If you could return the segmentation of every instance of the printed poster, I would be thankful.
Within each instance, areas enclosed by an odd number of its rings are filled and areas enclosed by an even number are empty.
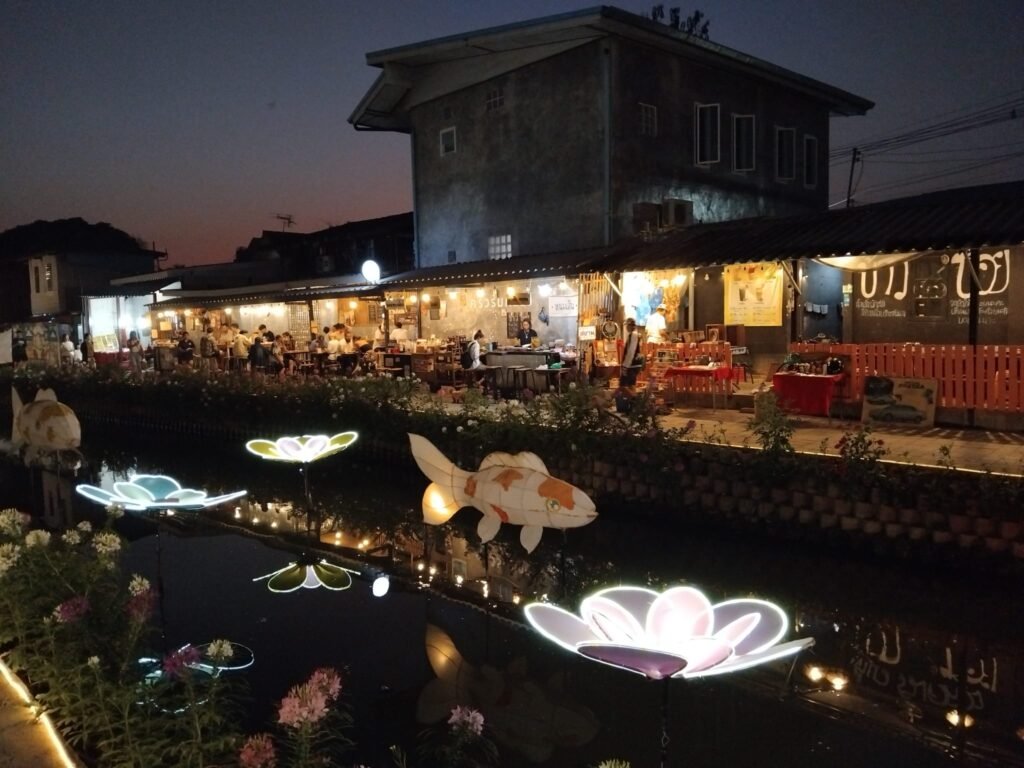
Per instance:
[[[864,396],[862,410],[862,423],[897,424],[927,427],[934,426],[935,406],[938,390],[938,383],[936,379],[899,378],[893,377],[869,376],[865,379]]]
[[[763,262],[729,266],[724,268],[724,324],[729,325],[743,325],[751,327],[778,327],[782,325],[783,287],[783,272],[780,264]]]

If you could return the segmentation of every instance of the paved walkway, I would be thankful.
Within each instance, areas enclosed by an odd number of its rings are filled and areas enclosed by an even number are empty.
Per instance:
[[[49,725],[49,721],[35,718],[25,701],[26,691],[6,665],[0,659],[0,768],[77,768],[80,764],[64,749],[63,744],[52,737],[55,732]]]
[[[1024,475],[1024,434],[944,427],[922,428],[914,426],[872,425],[872,434],[883,440],[890,453],[886,459],[930,466],[951,466],[957,468]],[[691,420],[697,422],[692,439],[722,442],[731,445],[758,446],[747,425],[753,414],[731,409],[716,409],[678,407],[661,419],[665,427],[681,427]],[[823,446],[828,454],[837,455],[836,443],[844,433],[859,428],[859,422],[832,418],[801,416],[795,418],[795,431],[791,440],[793,447],[800,452],[821,453]]]

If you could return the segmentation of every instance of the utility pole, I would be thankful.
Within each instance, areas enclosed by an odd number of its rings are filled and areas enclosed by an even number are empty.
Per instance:
[[[860,152],[856,146],[852,150],[846,202],[846,207],[848,208],[852,206],[852,190],[854,171],[855,166],[860,157]]]

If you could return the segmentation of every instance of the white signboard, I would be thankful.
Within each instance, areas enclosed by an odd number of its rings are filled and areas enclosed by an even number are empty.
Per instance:
[[[553,296],[548,299],[548,313],[550,317],[557,317],[574,316],[578,315],[578,297],[574,295],[572,296],[563,296],[557,297]]]
[[[595,326],[580,326],[578,330],[578,341],[592,341],[596,340],[596,332],[597,330]]]

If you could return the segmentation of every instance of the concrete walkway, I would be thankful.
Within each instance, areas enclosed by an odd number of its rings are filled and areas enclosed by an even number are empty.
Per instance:
[[[949,466],[962,469],[1019,475],[1024,474],[1024,434],[940,427],[924,428],[913,426],[871,425],[872,436],[882,440],[889,452],[885,459],[927,466]],[[757,447],[757,442],[747,425],[753,415],[733,409],[715,409],[678,407],[660,419],[663,427],[682,427],[692,419],[697,424],[691,435],[694,441],[712,441],[732,445]],[[838,454],[835,445],[844,433],[856,430],[861,426],[859,422],[821,417],[800,416],[794,418],[795,430],[790,442],[798,452]]]
[[[0,768],[77,768],[81,765],[58,738],[48,718],[36,718],[27,703],[28,691],[0,659]]]

